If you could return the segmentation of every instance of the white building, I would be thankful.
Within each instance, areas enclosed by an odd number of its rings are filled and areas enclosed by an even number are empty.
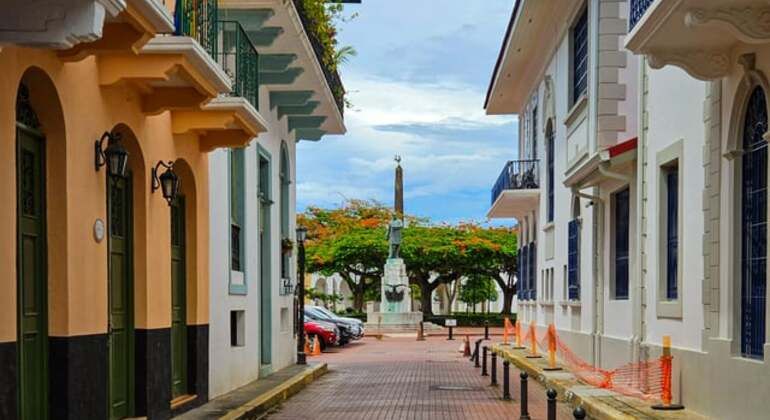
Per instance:
[[[336,73],[328,70],[315,52],[299,2],[276,0],[220,0],[220,18],[239,21],[259,54],[259,89],[258,108],[265,131],[245,148],[216,151],[210,155],[210,279],[210,397],[216,397],[296,362],[295,306],[296,264],[295,230],[296,226],[295,183],[296,143],[301,140],[318,141],[325,133],[340,134],[345,133],[341,99],[334,93],[342,88]],[[286,251],[284,240],[292,241],[293,249]]]
[[[766,1],[686,0],[622,0],[550,1],[517,0],[484,106],[489,114],[517,114],[520,122],[518,160],[507,164],[494,189],[490,218],[514,218],[521,226],[519,317],[526,322],[535,321],[541,332],[553,322],[560,336],[581,358],[606,369],[658,356],[663,336],[672,336],[675,360],[674,396],[689,408],[714,418],[766,418],[770,395],[766,282],[767,240],[767,79],[764,72],[770,70],[770,28],[762,19],[770,13]]]

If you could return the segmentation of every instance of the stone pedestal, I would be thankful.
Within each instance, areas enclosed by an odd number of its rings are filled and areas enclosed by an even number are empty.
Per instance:
[[[366,328],[370,331],[384,331],[388,332],[403,331],[415,331],[423,319],[422,312],[412,312],[412,302],[406,268],[402,258],[388,259],[384,268],[384,274],[381,285],[381,302],[379,306],[379,311],[368,312]]]

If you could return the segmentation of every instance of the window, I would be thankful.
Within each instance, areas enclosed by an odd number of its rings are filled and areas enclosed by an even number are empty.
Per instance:
[[[244,237],[243,233],[244,219],[244,197],[245,193],[244,172],[245,167],[244,162],[244,149],[231,149],[230,154],[230,197],[231,261],[231,270],[240,272],[244,271],[243,263],[244,259]]]
[[[760,87],[756,87],[750,96],[743,125],[743,149],[741,175],[741,271],[741,353],[745,357],[762,359],[765,341],[766,275],[767,239],[767,142],[762,138],[768,129],[768,117],[765,92]]]
[[[535,105],[533,106],[532,113],[532,123],[531,132],[532,140],[531,159],[537,159],[537,144],[538,136],[537,138],[538,130],[538,117],[537,96],[533,100]]]
[[[666,290],[665,297],[669,300],[678,300],[678,230],[679,222],[678,218],[679,194],[679,172],[677,167],[671,167],[664,173],[666,189],[666,201],[665,205],[666,216],[665,255],[666,259],[665,266]]]
[[[614,220],[614,253],[613,257],[614,269],[614,298],[618,300],[626,300],[629,296],[629,269],[630,221],[630,192],[629,187],[614,194],[613,198],[614,210],[613,214]]]
[[[550,122],[549,121],[546,137],[547,180],[547,222],[552,222],[554,219],[554,163],[554,136]]]
[[[235,310],[230,312],[230,322],[231,342],[231,346],[236,347],[241,347],[245,345],[245,328],[244,323],[245,312],[242,310]]]
[[[579,219],[573,219],[568,224],[568,266],[567,270],[568,288],[568,300],[580,300],[579,259],[580,231],[580,223]]]
[[[578,18],[571,30],[572,52],[571,62],[572,80],[572,104],[576,104],[587,91],[588,73],[588,9],[586,8]]]
[[[281,147],[280,176],[280,217],[281,239],[290,239],[289,226],[289,211],[290,207],[289,200],[290,172],[288,152],[284,142]],[[282,250],[281,255],[281,279],[291,279],[290,266],[291,250]],[[281,293],[285,292],[284,287],[280,287]]]
[[[536,258],[537,254],[537,250],[536,243],[532,242],[529,246],[528,252],[529,280],[528,278],[529,286],[528,299],[533,300],[537,299],[537,260]]]

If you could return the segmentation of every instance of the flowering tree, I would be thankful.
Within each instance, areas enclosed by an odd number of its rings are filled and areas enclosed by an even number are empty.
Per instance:
[[[432,315],[432,294],[440,284],[450,285],[462,277],[481,276],[494,279],[503,291],[505,313],[510,313],[512,297],[516,293],[512,274],[515,270],[516,254],[515,232],[510,229],[481,227],[475,224],[447,225],[430,225],[427,220],[405,215],[407,221],[401,248],[401,256],[405,262],[410,283],[419,287],[419,296],[423,314]],[[362,311],[366,296],[377,296],[385,262],[388,255],[386,232],[388,224],[394,217],[393,211],[376,202],[353,200],[336,209],[324,209],[312,207],[298,217],[298,222],[308,228],[307,257],[308,271],[329,275],[338,273],[348,285],[353,294],[354,308]]]

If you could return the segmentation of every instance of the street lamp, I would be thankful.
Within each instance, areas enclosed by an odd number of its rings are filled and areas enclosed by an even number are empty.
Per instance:
[[[160,160],[152,170],[151,191],[154,193],[156,189],[161,189],[163,197],[170,206],[176,198],[178,194],[180,186],[180,181],[173,169],[173,161],[166,163]],[[166,169],[162,174],[158,175],[158,172],[161,166]]]
[[[306,365],[306,355],[304,351],[305,345],[304,318],[304,310],[305,290],[304,286],[305,266],[305,242],[307,235],[307,229],[300,225],[296,230],[296,238],[298,245],[298,278],[297,282],[298,300],[298,323],[297,364],[302,365]]]
[[[106,165],[108,172],[111,176],[124,177],[126,171],[128,155],[127,151],[121,142],[121,134],[114,132],[105,132],[100,139],[95,142],[95,168],[97,172],[101,167]],[[105,140],[108,147],[104,148]]]

